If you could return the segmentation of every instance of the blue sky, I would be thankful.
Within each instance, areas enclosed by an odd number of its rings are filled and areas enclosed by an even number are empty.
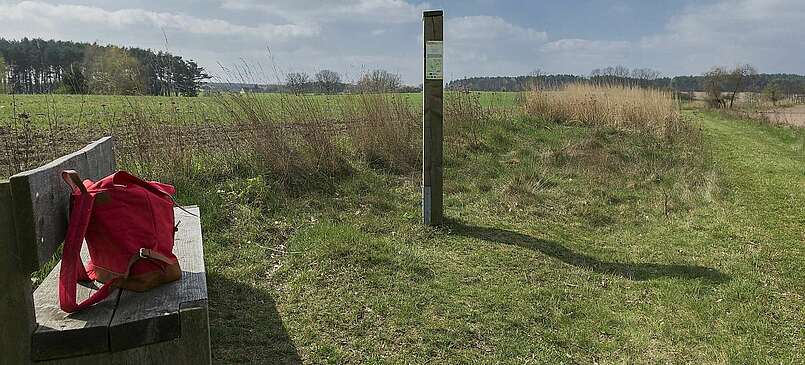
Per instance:
[[[487,75],[520,75],[534,72],[588,74],[592,69],[612,65],[655,68],[665,75],[700,74],[715,65],[753,64],[762,72],[805,73],[805,0],[699,0],[658,1],[614,0],[515,1],[470,0],[459,1],[349,0],[188,0],[168,1],[122,0],[48,0],[16,1],[0,0],[0,37],[19,38],[24,36],[107,43],[167,50],[195,60],[219,78],[226,81],[275,82],[288,72],[303,71],[311,74],[323,68],[333,69],[352,81],[368,70],[381,67],[400,74],[408,85],[421,82],[421,10],[442,7],[445,11],[445,75],[447,79]],[[248,64],[248,75],[233,70]]]

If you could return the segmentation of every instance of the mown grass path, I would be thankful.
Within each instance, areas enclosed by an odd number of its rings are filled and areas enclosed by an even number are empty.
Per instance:
[[[731,311],[725,314],[736,319],[732,333],[725,333],[725,342],[734,344],[724,349],[730,361],[800,363],[805,362],[805,267],[805,129],[774,127],[754,122],[726,119],[712,113],[692,113],[693,117],[700,121],[709,138],[728,194],[723,205],[722,216],[717,219],[701,219],[710,225],[710,229],[726,248],[738,254],[735,260],[726,262],[733,277],[735,291],[727,294],[739,301]]]

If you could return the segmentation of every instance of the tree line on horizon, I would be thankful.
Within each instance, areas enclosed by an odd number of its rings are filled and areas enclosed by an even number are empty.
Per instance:
[[[7,40],[0,37],[0,93],[33,94],[53,93],[78,94],[196,96],[205,80],[210,78],[196,62],[162,51],[78,42],[36,39]]]
[[[375,69],[364,72],[356,82],[345,81],[338,72],[328,69],[322,69],[312,76],[306,72],[294,71],[286,74],[284,82],[276,84],[267,84],[220,82],[212,82],[205,85],[204,89],[213,92],[230,92],[269,93],[310,94],[371,93],[384,93],[388,92],[405,93],[417,92],[421,91],[421,86],[404,85],[400,75],[383,69]]]
[[[631,85],[684,92],[706,92],[715,88],[727,90],[735,89],[728,84],[733,82],[726,67],[716,67],[702,75],[667,77],[662,77],[659,72],[649,69],[631,69],[621,66],[593,70],[588,76],[573,75],[569,74],[547,75],[538,74],[525,76],[504,76],[472,77],[450,81],[445,87],[449,90],[496,91],[528,91],[535,88],[556,89],[568,84],[586,82],[597,84],[614,84]],[[781,94],[792,95],[798,95],[805,94],[805,76],[793,74],[762,74],[754,73],[745,78],[744,83],[741,87],[742,91],[757,92],[766,92],[770,89]]]

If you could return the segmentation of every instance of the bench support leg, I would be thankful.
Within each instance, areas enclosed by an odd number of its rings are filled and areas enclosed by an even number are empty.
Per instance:
[[[7,267],[4,262],[0,264],[0,305],[0,318],[3,322],[0,326],[0,364],[30,364],[30,351],[31,335],[36,327],[33,304],[31,281],[30,275],[26,275],[17,271],[9,272],[1,272],[10,267],[16,267],[16,263]]]

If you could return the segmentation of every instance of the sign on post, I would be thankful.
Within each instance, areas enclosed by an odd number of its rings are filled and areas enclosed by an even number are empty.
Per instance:
[[[425,47],[425,78],[429,80],[443,80],[443,41],[427,41]]]
[[[423,185],[422,189],[423,221],[424,225],[440,225],[443,220],[443,193],[442,166],[443,152],[442,148],[443,136],[443,77],[444,73],[443,64],[443,10],[438,10],[423,12],[424,57],[423,106]]]

